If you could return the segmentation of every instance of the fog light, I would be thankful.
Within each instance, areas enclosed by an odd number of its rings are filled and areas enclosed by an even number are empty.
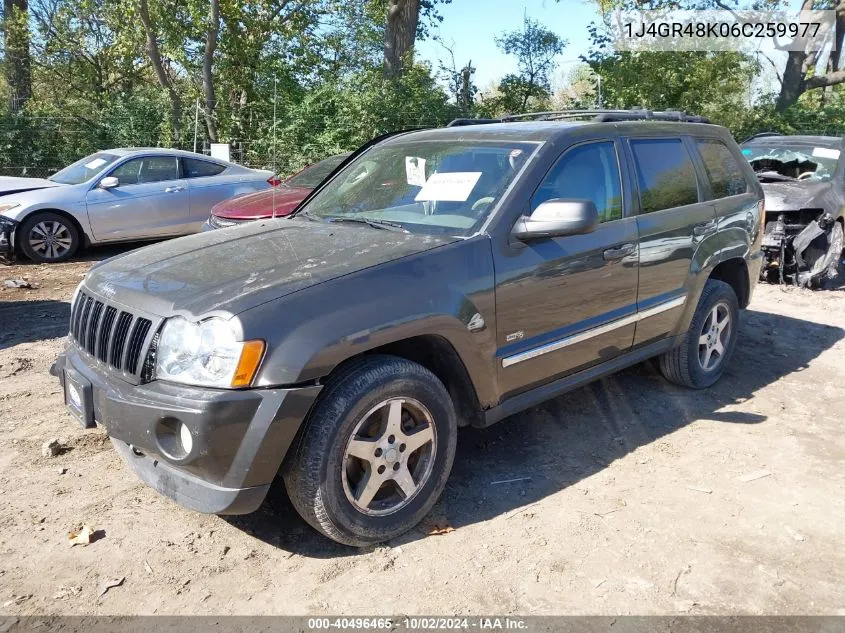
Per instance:
[[[189,427],[177,419],[168,417],[160,420],[157,425],[156,430],[156,435],[158,446],[162,455],[172,460],[182,460],[190,454],[193,448],[193,437]]]
[[[190,429],[185,424],[181,424],[179,433],[184,453],[186,455],[191,453],[193,441]]]

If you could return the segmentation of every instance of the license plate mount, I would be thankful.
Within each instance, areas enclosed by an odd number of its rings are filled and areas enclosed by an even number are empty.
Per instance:
[[[93,406],[93,395],[91,383],[77,371],[71,368],[66,368],[64,372],[64,393],[66,406],[75,419],[85,428],[92,428],[96,426],[94,419]]]

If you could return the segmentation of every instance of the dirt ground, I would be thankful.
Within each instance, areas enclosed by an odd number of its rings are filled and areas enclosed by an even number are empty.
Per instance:
[[[70,295],[91,261],[64,264],[0,266],[0,280],[25,276],[40,288],[0,290],[0,613],[9,614],[615,614],[845,614],[845,494],[845,435],[842,431],[845,293],[835,290],[814,292],[761,285],[743,320],[737,354],[725,378],[709,391],[693,392],[672,387],[645,364],[557,399],[486,430],[461,431],[455,469],[432,518],[455,528],[444,535],[426,535],[425,526],[383,547],[359,551],[336,545],[316,534],[295,515],[280,485],[256,515],[227,519],[185,511],[139,483],[123,466],[101,430],[84,431],[65,412],[58,382],[47,373],[67,333]],[[99,540],[87,546],[69,546],[68,532],[84,523],[98,530]],[[42,458],[41,443],[59,437],[68,449],[56,457]],[[100,249],[88,255],[92,261],[118,252]],[[122,583],[99,596],[106,584],[122,579]]]

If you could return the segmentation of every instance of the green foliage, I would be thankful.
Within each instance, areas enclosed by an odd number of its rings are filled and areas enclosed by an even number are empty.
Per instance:
[[[487,101],[483,108],[488,115],[525,112],[532,101],[534,105],[533,109],[543,109],[548,106],[550,95],[550,76],[556,65],[555,59],[564,49],[567,42],[535,20],[526,16],[521,30],[507,32],[496,38],[496,43],[502,51],[517,58],[518,73],[506,75],[498,85],[497,95]]]
[[[427,65],[416,65],[408,69],[397,82],[383,78],[380,67],[373,65],[332,82],[327,82],[309,91],[300,102],[289,104],[280,115],[275,139],[278,172],[289,173],[328,155],[353,150],[376,136],[395,130],[442,125],[459,115],[456,105],[449,103],[446,95],[436,83]],[[256,157],[273,155],[273,136],[271,132],[252,147]]]

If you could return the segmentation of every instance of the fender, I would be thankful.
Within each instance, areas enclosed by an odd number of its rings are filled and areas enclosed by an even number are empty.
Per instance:
[[[683,314],[672,334],[678,336],[686,332],[697,308],[699,298],[707,281],[718,265],[733,259],[740,259],[744,261],[749,272],[749,295],[758,275],[761,254],[760,247],[762,237],[760,211],[758,204],[759,198],[753,193],[745,194],[746,199],[741,210],[736,210],[737,204],[733,201],[729,204],[722,205],[719,201],[715,201],[717,214],[717,232],[703,240],[699,245],[692,260],[686,284],[688,300],[685,305]]]
[[[313,383],[325,378],[341,363],[355,356],[413,337],[436,335],[449,343],[463,362],[482,408],[498,403],[498,387],[495,358],[496,339],[494,279],[490,241],[486,234],[338,278],[300,291],[258,307],[237,315],[245,337],[265,339],[267,350],[254,386],[270,387]]]

